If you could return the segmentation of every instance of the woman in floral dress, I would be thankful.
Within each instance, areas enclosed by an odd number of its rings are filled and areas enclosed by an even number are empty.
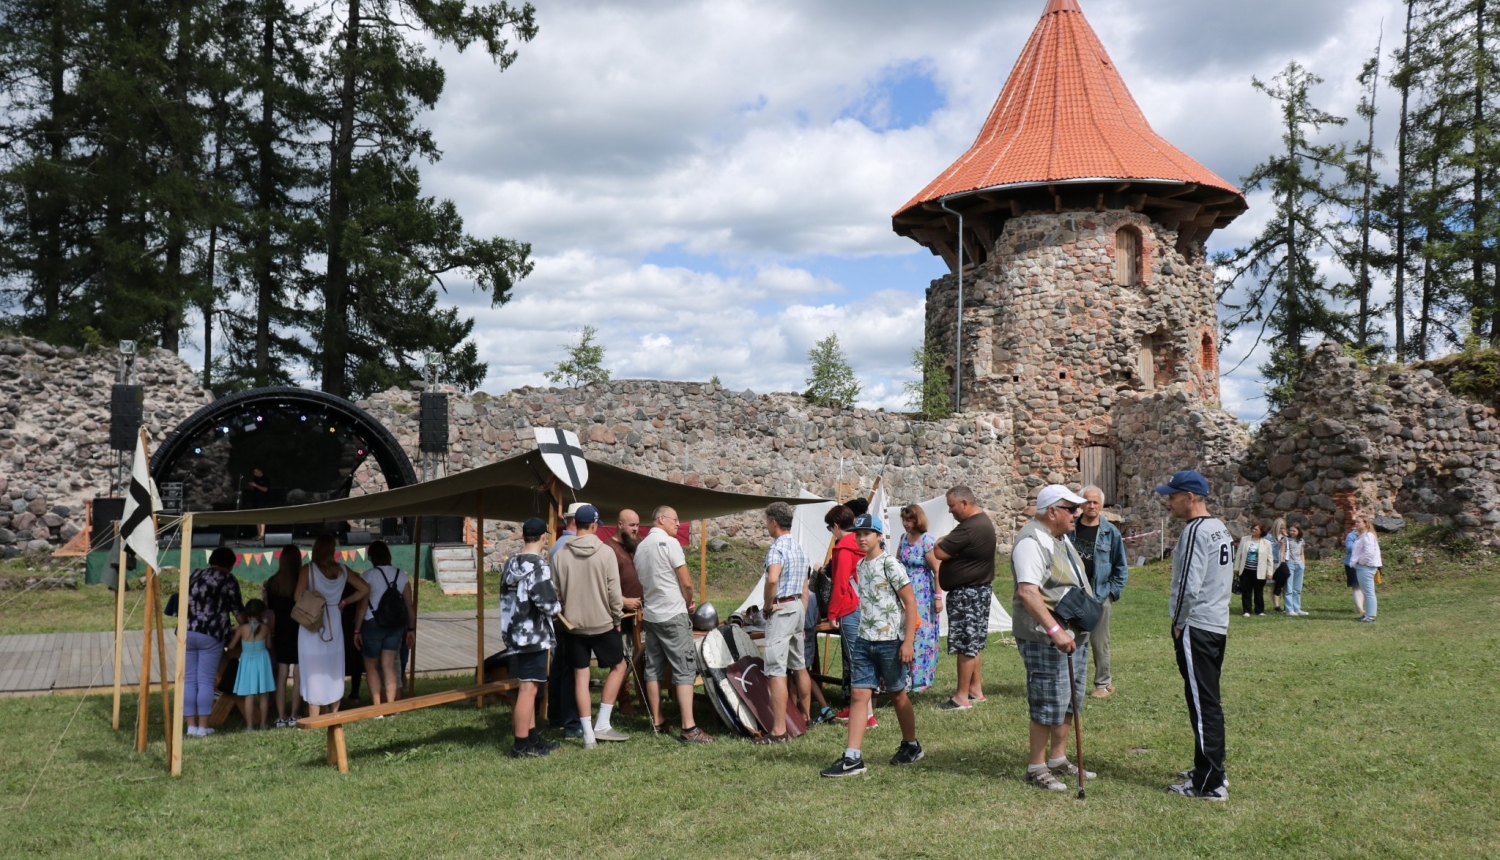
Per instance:
[[[914,644],[914,656],[911,668],[911,691],[922,692],[933,684],[938,656],[939,618],[942,608],[942,599],[936,584],[936,574],[939,563],[933,553],[935,539],[928,533],[925,512],[917,505],[902,507],[900,514],[903,530],[899,545],[898,556],[910,578],[920,618]]]

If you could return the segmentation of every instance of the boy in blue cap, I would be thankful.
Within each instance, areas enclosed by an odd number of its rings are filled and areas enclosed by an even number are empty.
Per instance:
[[[861,610],[857,637],[850,650],[852,696],[846,752],[820,775],[835,778],[865,773],[861,749],[874,690],[883,684],[891,698],[904,739],[890,763],[903,766],[922,760],[924,753],[915,733],[914,708],[906,691],[909,665],[912,661],[918,616],[913,590],[904,566],[883,549],[881,542],[884,530],[880,520],[866,512],[855,519],[852,529],[865,555],[858,565],[855,584]]]

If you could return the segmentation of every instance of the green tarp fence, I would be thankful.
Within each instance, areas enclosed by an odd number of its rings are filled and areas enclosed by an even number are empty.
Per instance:
[[[276,554],[280,547],[233,547],[237,560],[234,574],[241,579],[253,582],[264,582],[276,572],[278,563]],[[114,556],[108,551],[89,552],[86,563],[86,584],[97,584],[105,582],[107,577],[113,575]],[[366,546],[339,546],[340,556],[351,569],[362,572],[370,567]],[[415,545],[390,545],[393,563],[398,567],[410,572],[414,570]],[[420,573],[423,579],[433,580],[430,544],[422,544],[423,561]],[[159,561],[163,567],[177,567],[181,553],[176,549],[159,551]],[[193,549],[191,553],[192,569],[207,567],[208,556],[213,549]],[[138,565],[137,570],[127,572],[127,580],[135,579],[144,569]],[[301,546],[305,562],[310,551],[309,546]]]

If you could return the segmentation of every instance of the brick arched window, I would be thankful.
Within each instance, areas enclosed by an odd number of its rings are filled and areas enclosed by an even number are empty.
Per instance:
[[[1203,372],[1216,372],[1217,366],[1217,354],[1212,334],[1206,331],[1202,335],[1201,341],[1200,366]]]
[[[1129,287],[1139,286],[1141,282],[1142,262],[1142,235],[1132,226],[1125,226],[1116,230],[1115,281],[1117,285]]]

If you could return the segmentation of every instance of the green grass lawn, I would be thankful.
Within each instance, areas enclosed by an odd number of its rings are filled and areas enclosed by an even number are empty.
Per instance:
[[[1305,603],[1311,618],[1233,618],[1224,676],[1231,797],[1227,805],[1182,799],[1163,791],[1173,772],[1191,763],[1191,737],[1166,630],[1164,565],[1137,570],[1113,617],[1115,697],[1089,703],[1084,712],[1086,762],[1100,774],[1084,801],[1023,786],[1027,723],[1022,670],[1015,650],[996,640],[985,654],[988,703],[964,714],[933,711],[954,680],[951,659],[941,662],[938,689],[916,696],[926,761],[904,770],[886,765],[899,737],[888,707],[867,739],[868,775],[835,782],[816,776],[845,746],[841,728],[821,727],[787,746],[765,750],[725,738],[705,749],[649,736],[644,719],[615,720],[634,740],[588,752],[571,742],[548,760],[508,760],[509,710],[450,705],[349,728],[350,774],[326,767],[321,732],[224,733],[188,743],[182,779],[167,778],[159,722],[148,753],[135,754],[129,731],[110,731],[108,696],[0,699],[0,856],[232,857],[246,855],[368,857],[631,856],[1084,857],[1500,857],[1500,759],[1495,616],[1500,607],[1496,562],[1446,562],[1433,556],[1416,571],[1388,570],[1377,624],[1358,625],[1339,569],[1314,564]],[[424,678],[428,691],[464,681]],[[700,699],[699,717],[711,731],[717,724]]]

